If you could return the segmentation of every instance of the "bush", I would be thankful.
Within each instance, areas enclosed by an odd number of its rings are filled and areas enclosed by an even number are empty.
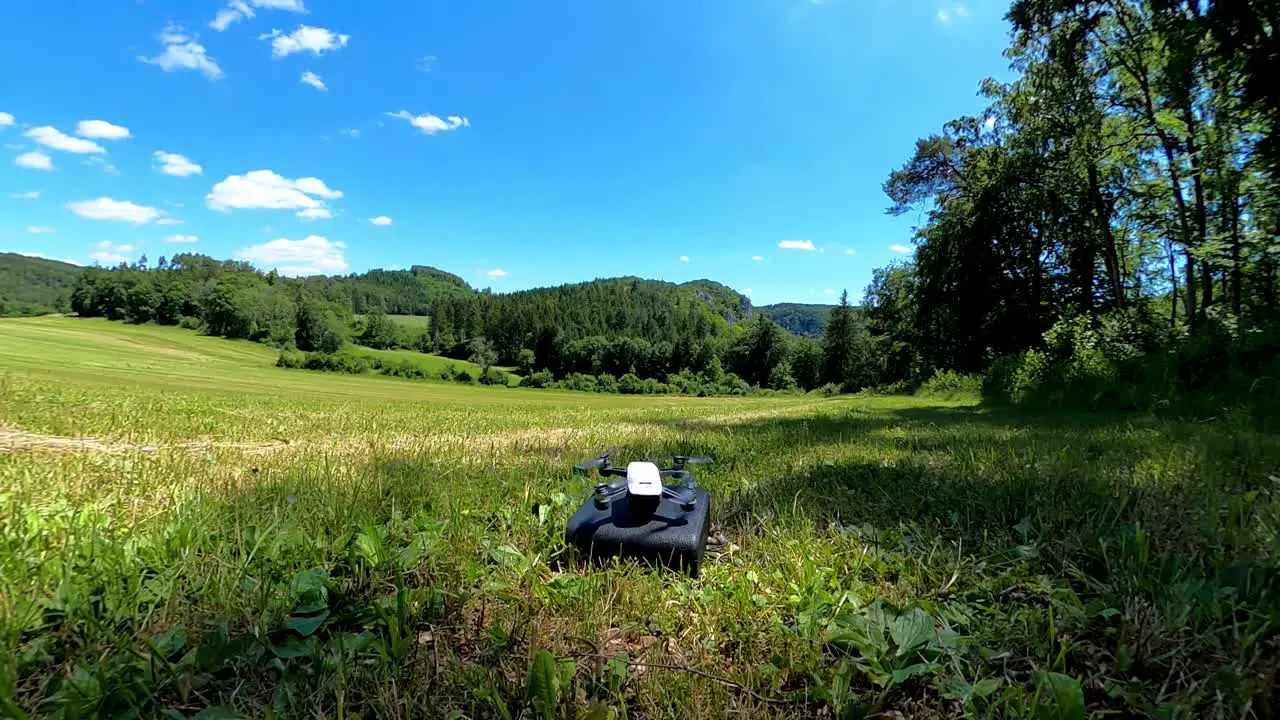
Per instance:
[[[454,376],[454,380],[461,383],[465,383],[469,384],[474,382],[474,378],[468,370],[464,369],[457,372]]]
[[[183,315],[179,318],[178,323],[179,327],[192,330],[200,330],[203,326],[202,321],[197,317]]]
[[[594,392],[598,391],[598,385],[597,378],[591,374],[571,373],[557,385],[561,388],[568,390],[588,392]]]
[[[962,374],[951,370],[938,370],[932,377],[925,381],[917,391],[917,395],[950,398],[980,395],[983,385],[983,376]]]
[[[841,386],[835,383],[828,383],[816,389],[815,392],[826,397],[831,397],[839,395],[841,392]]]
[[[305,353],[302,366],[304,369],[353,374],[361,374],[369,372],[371,368],[371,364],[368,358],[349,352],[328,353],[322,352]]]
[[[620,378],[617,384],[617,392],[624,394],[643,394],[645,391],[644,381],[633,373],[627,373]]]
[[[619,392],[619,387],[618,382],[612,374],[608,373],[601,373],[597,378],[597,388],[598,392],[607,393],[615,393]]]
[[[457,367],[451,363],[438,371],[438,378],[445,381],[454,381],[457,377],[459,372]]]
[[[522,378],[520,384],[521,387],[540,388],[538,389],[550,387],[554,382],[554,377],[551,372],[547,370],[543,370],[528,375]]]
[[[478,381],[483,385],[498,386],[507,386],[511,383],[509,374],[495,367],[490,366],[484,369]]]
[[[295,369],[300,369],[304,367],[306,356],[300,352],[289,350],[280,352],[275,367]]]

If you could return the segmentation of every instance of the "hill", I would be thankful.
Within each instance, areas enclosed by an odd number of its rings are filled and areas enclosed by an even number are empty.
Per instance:
[[[70,311],[70,292],[83,268],[69,263],[11,253],[0,253],[0,316],[28,316]]]
[[[754,311],[767,317],[789,332],[799,336],[822,336],[835,305],[792,303],[780,303],[778,304],[754,307]]]

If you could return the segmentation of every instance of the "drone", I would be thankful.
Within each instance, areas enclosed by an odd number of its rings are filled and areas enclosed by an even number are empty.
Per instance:
[[[594,486],[590,497],[569,520],[565,540],[588,557],[597,560],[615,557],[631,558],[682,571],[696,578],[699,573],[707,539],[710,497],[695,481],[690,466],[712,463],[709,457],[680,455],[672,456],[670,467],[661,468],[651,460],[629,462],[624,466],[615,466],[611,454],[605,454],[573,467],[576,474],[590,475],[594,471],[603,480]],[[674,484],[664,484],[664,479],[679,481]]]

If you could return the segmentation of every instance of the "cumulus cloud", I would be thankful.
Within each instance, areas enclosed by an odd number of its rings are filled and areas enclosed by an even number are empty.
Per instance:
[[[939,22],[945,24],[950,24],[953,20],[967,17],[969,13],[967,6],[960,4],[942,8],[937,11],[936,17]]]
[[[139,60],[145,63],[156,65],[166,72],[173,72],[181,70],[194,70],[203,73],[208,79],[215,80],[222,78],[224,74],[214,58],[210,57],[204,47],[198,43],[195,37],[187,34],[180,26],[171,25],[159,34],[159,39],[164,47],[164,52],[153,58],[139,56]]]
[[[685,255],[683,255],[678,259],[682,262],[688,263],[690,260],[689,256]]]
[[[742,291],[742,294],[746,297],[750,298],[752,295],[753,291],[751,288],[747,288]]]
[[[24,256],[61,262],[77,266],[82,266],[82,263],[76,261],[71,259],[63,258],[56,258],[41,252],[35,251],[36,252],[16,251],[15,254]]]
[[[499,279],[505,277],[510,273],[500,268],[495,268],[486,272],[486,276],[491,279]]]
[[[321,91],[327,91],[327,87],[321,78],[313,72],[307,71],[302,74],[300,81],[301,82]]]
[[[907,254],[912,252],[911,248],[907,246],[899,244],[894,244],[889,246],[890,250],[896,253]]]
[[[303,209],[296,214],[300,219],[306,220],[329,219],[333,218],[333,212],[325,207]]]
[[[845,256],[852,256],[856,254],[855,250],[851,248],[846,248],[844,252]]]
[[[131,134],[127,128],[101,120],[86,120],[78,123],[76,133],[81,136],[87,138],[114,140],[129,138]]]
[[[0,128],[15,125],[15,119],[13,115],[6,112],[0,112]]]
[[[52,126],[43,126],[30,129],[24,135],[39,144],[57,150],[79,154],[102,154],[106,152],[104,148],[91,140],[66,135]]]
[[[184,221],[173,218],[165,217],[157,220],[156,223],[158,225],[171,226],[182,225]]]
[[[983,125],[985,130],[989,132],[995,128],[996,119],[994,116],[990,116],[984,121]]]
[[[183,177],[202,174],[202,167],[181,154],[162,151],[155,151],[152,156],[159,164],[158,170],[162,173],[170,176]]]
[[[136,246],[129,244],[118,245],[108,241],[103,241],[97,244],[98,250],[91,255],[92,259],[98,264],[106,266],[118,265],[122,263],[128,263],[130,259],[125,253],[132,253],[137,250]]]
[[[359,129],[351,128],[345,128],[340,131],[341,134],[345,136],[353,139],[357,139],[361,136],[361,132]]]
[[[469,127],[469,119],[462,116],[450,116],[443,118],[432,114],[414,115],[406,110],[402,110],[394,113],[387,113],[388,117],[405,120],[425,134],[431,135],[464,127]]]
[[[423,73],[430,73],[434,68],[437,62],[436,56],[432,55],[428,55],[422,57],[415,61],[415,69]]]
[[[826,288],[822,291],[825,296],[832,297],[836,295],[836,291],[831,288]]]
[[[244,19],[251,19],[255,17],[254,8],[272,10],[282,10],[301,14],[307,12],[302,0],[250,0],[246,2],[242,0],[232,0],[228,5],[217,13],[213,21],[209,22],[210,27],[219,32],[225,31],[231,25]]]
[[[812,251],[817,249],[811,240],[784,240],[779,242],[777,247],[781,249],[793,250]]]
[[[285,34],[278,30],[259,36],[259,40],[271,39],[272,43],[273,57],[282,58],[292,54],[309,51],[316,55],[337,50],[347,46],[350,36],[346,34],[339,34],[324,28],[300,25],[293,33]]]
[[[344,256],[345,243],[332,241],[320,236],[312,235],[300,240],[280,238],[261,244],[240,249],[235,254],[236,259],[250,262],[261,269],[274,269],[282,275],[294,276],[343,273],[349,268]]]
[[[54,228],[46,226],[27,226],[26,231],[30,234],[52,234],[56,232]]]
[[[199,242],[199,237],[195,235],[174,234],[164,238],[164,242],[176,244],[193,244]]]
[[[756,262],[760,262],[764,260],[764,257],[760,255],[754,255],[750,258]]]
[[[91,220],[126,222],[138,225],[147,224],[159,218],[164,213],[156,208],[140,205],[126,201],[119,201],[106,197],[101,197],[94,200],[81,201],[68,203],[67,208],[76,215]]]
[[[17,200],[33,200],[38,199],[42,194],[38,191],[27,191],[29,192],[15,193],[10,193],[9,198]]]
[[[370,219],[369,222],[374,225],[379,226],[389,226],[393,224],[392,218],[385,216],[379,216]]]
[[[329,188],[318,178],[303,178],[296,180],[285,178],[269,170],[259,170],[240,175],[232,175],[215,185],[206,198],[206,205],[211,209],[221,211],[236,209],[284,209],[301,211],[326,207],[324,201],[341,198],[343,193]]]
[[[52,171],[54,168],[50,156],[44,153],[36,151],[21,154],[15,158],[15,164],[20,167],[48,171]]]

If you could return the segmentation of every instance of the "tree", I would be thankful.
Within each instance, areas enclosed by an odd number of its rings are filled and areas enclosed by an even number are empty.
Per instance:
[[[832,311],[823,344],[825,370],[824,375],[826,382],[844,386],[853,378],[858,354],[856,324],[852,309],[849,305],[847,291],[843,291],[841,295],[839,305]]]
[[[346,341],[346,331],[338,314],[331,306],[311,298],[303,298],[297,308],[295,342],[299,350],[332,353],[341,349]]]
[[[400,327],[386,315],[380,312],[373,312],[365,316],[365,327],[358,339],[359,344],[372,348],[383,349],[397,347],[399,343]]]
[[[516,364],[521,375],[528,376],[535,372],[535,366],[536,360],[534,351],[524,347],[517,355]]]
[[[475,337],[468,344],[468,348],[469,354],[467,360],[480,366],[482,370],[486,370],[497,361],[497,354],[489,340],[483,337]]]

